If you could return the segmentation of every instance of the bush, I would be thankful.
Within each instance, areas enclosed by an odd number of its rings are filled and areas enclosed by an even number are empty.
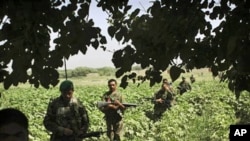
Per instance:
[[[110,67],[104,67],[97,69],[97,73],[101,76],[114,76],[116,71],[114,68]]]

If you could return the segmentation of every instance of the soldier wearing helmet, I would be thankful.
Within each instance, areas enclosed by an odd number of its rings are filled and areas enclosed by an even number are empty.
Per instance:
[[[182,81],[180,82],[178,87],[177,88],[179,92],[181,95],[186,92],[189,91],[191,91],[192,87],[191,87],[190,83],[187,82],[185,77],[182,77]]]
[[[154,120],[156,121],[160,119],[165,111],[168,109],[170,109],[172,105],[173,97],[174,94],[171,88],[170,89],[170,85],[167,81],[163,81],[162,86],[161,84],[161,89],[154,93],[153,104],[154,102],[154,114],[153,112]]]
[[[89,127],[89,119],[87,111],[85,107],[81,102],[80,100],[73,96],[74,91],[74,87],[72,81],[68,80],[64,80],[60,85],[60,96],[56,98],[51,100],[48,106],[46,115],[43,122],[46,129],[52,132],[51,139],[49,140],[54,141],[63,141],[61,140],[70,141],[78,141],[83,140],[77,137],[80,135],[86,133]]]

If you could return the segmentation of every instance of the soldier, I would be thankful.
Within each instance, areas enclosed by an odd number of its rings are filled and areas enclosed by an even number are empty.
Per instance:
[[[192,88],[190,84],[186,81],[185,77],[182,77],[182,81],[180,82],[178,87],[176,88],[180,91],[179,92],[181,95],[189,90],[190,92]]]
[[[16,109],[12,108],[8,108],[0,110],[0,140],[3,141],[27,141],[29,140],[28,135],[29,135],[28,126],[28,120],[24,113]]]
[[[193,83],[195,82],[195,79],[193,75],[191,75],[190,78],[190,82]]]
[[[74,87],[72,81],[66,80],[60,84],[60,92],[61,92],[60,96],[56,98],[51,100],[48,106],[46,115],[43,122],[46,129],[52,132],[52,134],[50,140],[53,141],[80,141],[83,139],[78,138],[78,136],[86,133],[89,127],[89,120],[87,111],[85,107],[78,99],[73,96],[74,91]]]
[[[167,83],[171,91],[174,93],[174,90],[171,82],[169,82],[167,78],[164,78],[162,82],[163,83]]]
[[[154,95],[154,100],[153,98],[154,106],[154,111],[153,116],[154,114],[154,120],[156,121],[160,119],[165,111],[168,109],[170,109],[172,102],[173,98],[173,94],[172,90],[171,90],[168,82],[163,82],[160,90],[157,91]]]
[[[117,90],[117,81],[114,79],[110,79],[108,82],[109,91],[105,92],[102,98],[102,101],[109,102],[111,103],[106,106],[105,106],[100,109],[105,115],[104,117],[106,121],[107,129],[107,135],[110,139],[110,141],[121,141],[121,133],[123,126],[123,113],[125,109],[125,107],[122,103],[124,102],[124,100],[122,96]]]

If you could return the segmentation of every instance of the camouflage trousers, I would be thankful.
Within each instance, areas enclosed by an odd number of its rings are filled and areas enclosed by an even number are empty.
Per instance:
[[[123,125],[123,121],[122,119],[120,120],[106,120],[107,130],[107,135],[110,139],[110,141],[121,141],[121,136]]]

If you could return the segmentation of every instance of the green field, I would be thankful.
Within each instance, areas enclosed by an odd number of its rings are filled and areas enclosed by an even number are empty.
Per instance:
[[[181,96],[177,94],[175,104],[170,111],[167,111],[164,115],[161,121],[155,122],[151,121],[146,115],[152,111],[153,105],[144,98],[151,97],[161,86],[158,84],[150,88],[148,82],[141,84],[139,87],[131,82],[126,89],[119,89],[124,96],[127,102],[139,104],[136,108],[131,108],[126,110],[124,119],[125,125],[123,133],[123,140],[126,141],[208,141],[228,141],[229,127],[232,124],[243,123],[249,123],[250,121],[248,118],[250,114],[250,96],[248,92],[243,92],[239,101],[235,101],[234,94],[227,89],[227,84],[219,82],[218,78],[213,79],[210,73],[206,70],[196,70],[192,72],[184,74],[187,78],[193,73],[196,78],[196,82],[192,86],[192,91]],[[0,101],[0,108],[13,107],[20,109],[28,116],[30,123],[30,141],[45,141],[49,140],[49,132],[47,132],[43,126],[42,122],[50,98],[57,97],[59,93],[58,87],[48,89],[40,88],[36,89],[27,84],[16,87],[12,87],[8,90],[0,89],[2,95]],[[107,80],[111,78],[106,76],[101,77],[95,74],[91,74],[86,77],[72,79],[75,84],[75,96],[79,98],[84,103],[88,110],[91,124],[90,131],[105,130],[105,123],[103,119],[103,114],[96,108],[95,103],[100,100],[101,95],[107,90]],[[94,138],[84,139],[87,141],[108,141],[106,135],[102,135],[99,139]],[[180,79],[173,83],[175,89],[178,84]],[[169,78],[168,74],[164,72],[163,76]]]

